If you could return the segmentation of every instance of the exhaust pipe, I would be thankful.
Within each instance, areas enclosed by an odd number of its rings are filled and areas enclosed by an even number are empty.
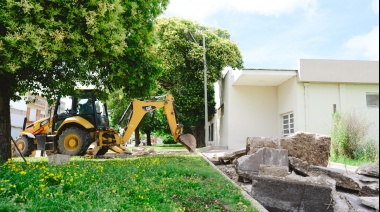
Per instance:
[[[23,128],[22,128],[24,132],[26,128],[27,117],[25,117],[23,123]]]

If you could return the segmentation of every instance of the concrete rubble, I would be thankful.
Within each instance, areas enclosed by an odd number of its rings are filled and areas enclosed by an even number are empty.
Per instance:
[[[379,192],[379,178],[370,177],[359,175],[351,171],[338,169],[322,167],[309,165],[305,162],[297,158],[291,157],[289,159],[290,167],[298,173],[304,176],[317,176],[324,175],[328,176],[332,178],[336,181],[336,185],[338,189],[343,189],[351,192],[356,194],[360,196],[378,196]]]
[[[269,211],[362,211],[379,211],[379,185],[378,164],[366,164],[353,171],[339,167],[330,167],[328,160],[330,148],[330,137],[311,133],[298,132],[292,136],[278,140],[272,138],[254,137],[247,138],[247,147],[244,155],[244,150],[239,150],[235,153],[221,154],[219,158],[214,155],[212,162],[231,179],[238,184],[263,206]]]
[[[246,155],[241,157],[237,159],[236,164],[236,171],[241,178],[249,180],[252,180],[254,176],[258,176],[260,165],[262,164],[267,165],[288,167],[289,160],[288,159],[288,150],[268,148],[265,147],[258,150],[254,153],[250,155]]]
[[[365,164],[360,166],[356,171],[357,174],[362,175],[368,176],[371,177],[375,177],[379,178],[379,163],[372,163],[370,164]]]
[[[307,162],[312,165],[321,166],[327,166],[329,157],[331,138],[328,136],[305,132],[298,132],[290,136],[279,139],[274,138],[262,137],[247,137],[247,153],[248,155],[252,154],[261,148],[266,147],[278,149],[287,149],[290,157],[295,157]]]

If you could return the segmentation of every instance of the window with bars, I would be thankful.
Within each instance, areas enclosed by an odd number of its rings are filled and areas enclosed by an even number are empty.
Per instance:
[[[289,135],[294,133],[294,114],[292,113],[282,114],[282,133],[284,137],[290,136]]]

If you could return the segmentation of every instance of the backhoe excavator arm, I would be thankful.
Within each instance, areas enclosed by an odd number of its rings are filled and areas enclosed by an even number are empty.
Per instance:
[[[124,120],[129,115],[127,125],[124,130],[124,134],[122,139],[124,144],[128,141],[142,119],[146,113],[151,112],[160,108],[164,108],[163,114],[166,115],[170,130],[175,142],[179,142],[187,148],[190,152],[194,152],[196,147],[196,143],[195,138],[191,134],[187,134],[183,135],[183,125],[177,123],[176,118],[174,107],[174,99],[172,95],[166,95],[164,100],[152,101],[147,101],[133,100],[127,109],[124,113],[123,116],[119,122],[119,126]]]

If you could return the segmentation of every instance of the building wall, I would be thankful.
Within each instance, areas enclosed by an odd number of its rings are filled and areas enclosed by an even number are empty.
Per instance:
[[[228,71],[228,72],[222,80],[220,80],[220,95],[219,93],[220,99],[220,104],[218,108],[217,116],[219,120],[219,127],[218,125],[219,130],[216,130],[218,134],[216,143],[220,145],[221,146],[228,146],[229,144],[229,122],[230,124],[229,117],[229,105],[230,105],[229,101],[230,97],[231,77],[231,71]]]
[[[297,132],[297,127],[299,127],[299,120],[303,118],[298,115],[299,112],[297,102],[298,102],[297,89],[297,78],[293,77],[282,84],[278,86],[277,91],[278,89],[278,110],[277,115],[278,113],[277,130],[278,128],[276,137],[282,137],[282,115],[286,113],[293,112],[294,114],[295,129]]]
[[[297,130],[310,132],[327,135],[331,135],[331,129],[333,122],[334,103],[336,106],[336,111],[344,113],[349,112],[354,112],[361,117],[366,117],[371,126],[370,133],[370,137],[378,140],[378,131],[374,130],[379,128],[379,108],[368,108],[366,102],[366,93],[378,93],[379,89],[379,86],[375,84],[355,84],[333,83],[299,83],[298,88],[299,88],[298,97],[301,108],[297,114],[301,120],[296,123],[296,128]]]
[[[27,104],[25,100],[20,100],[15,102],[13,101],[10,102],[11,129],[11,135],[15,140],[19,135],[19,134],[22,129],[24,121],[24,118],[27,117],[27,125],[32,123],[35,121],[40,119],[44,117],[48,114],[47,112],[48,108],[48,104],[45,98],[39,96],[35,97],[29,94],[28,94],[24,97],[29,100],[29,101],[35,98],[36,98],[36,102]]]
[[[299,64],[299,80],[305,82],[320,82],[343,83],[379,83],[379,61],[364,61],[342,60],[334,60],[312,59],[300,59]]]
[[[294,116],[294,130],[316,133],[326,135],[330,135],[333,120],[334,104],[337,112],[346,112],[354,111],[362,117],[366,117],[370,126],[368,137],[373,140],[379,142],[379,108],[368,108],[366,98],[367,93],[379,94],[378,78],[369,79],[378,76],[378,62],[364,61],[339,61],[301,60],[301,65],[298,75],[277,86],[268,87],[262,86],[232,85],[234,76],[231,69],[215,89],[220,91],[216,96],[219,100],[218,111],[214,119],[216,130],[215,145],[226,146],[230,149],[236,149],[245,148],[247,137],[255,136],[274,137],[282,137],[282,114],[293,112]],[[354,72],[357,79],[349,74]],[[341,78],[337,79],[337,73],[341,74]],[[367,82],[358,82],[364,80],[370,80]],[[329,82],[333,79],[338,82]]]
[[[277,127],[278,115],[278,110],[277,87],[240,86],[231,86],[230,75],[226,77],[224,89],[225,94],[224,97],[224,115],[221,124],[221,144],[228,144],[229,149],[236,149],[245,148],[246,144],[246,138],[250,136],[276,136],[278,131]]]
[[[327,135],[329,135],[331,126],[334,109],[334,104],[336,104],[338,108],[340,104],[339,89],[339,85],[337,84],[308,83],[307,90],[305,93],[305,111],[306,115],[305,120],[305,124],[304,128],[299,128],[304,131]]]
[[[11,135],[15,140],[19,135],[19,133],[22,128],[23,124],[24,118],[26,115],[27,105],[25,101],[23,100],[21,100],[16,102],[12,101],[10,103],[10,107],[11,107],[10,111],[11,125]]]

